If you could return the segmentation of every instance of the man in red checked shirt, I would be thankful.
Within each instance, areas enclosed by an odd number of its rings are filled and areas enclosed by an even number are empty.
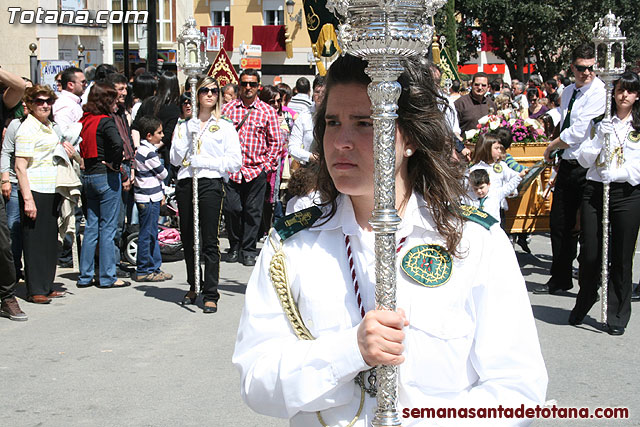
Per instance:
[[[254,266],[258,252],[256,247],[262,215],[263,206],[267,183],[266,177],[268,172],[276,169],[277,162],[284,147],[284,141],[275,109],[257,98],[260,84],[260,76],[256,70],[248,69],[240,73],[239,98],[224,105],[222,113],[232,121],[239,135],[243,158],[241,170],[235,174],[231,174],[229,182],[225,184],[226,198],[224,204],[224,212],[230,248],[227,253],[222,255],[222,260],[228,262],[241,262],[246,266]]]

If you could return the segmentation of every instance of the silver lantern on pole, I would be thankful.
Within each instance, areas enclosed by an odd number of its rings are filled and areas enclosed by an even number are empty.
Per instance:
[[[189,17],[183,26],[181,31],[177,38],[178,44],[178,66],[189,79],[191,96],[192,110],[192,117],[197,119],[198,115],[197,98],[196,88],[199,75],[203,73],[209,62],[204,52],[204,48],[206,41],[206,37],[199,30],[196,26],[195,18]],[[194,238],[194,284],[196,293],[200,293],[200,236],[197,170],[192,165],[193,171],[193,216]],[[198,154],[200,146],[200,141],[196,141],[198,135],[193,131],[191,140],[193,144],[191,155],[194,156]]]
[[[396,81],[403,71],[401,59],[417,55],[429,49],[432,41],[433,29],[431,18],[437,9],[445,4],[447,0],[327,0],[327,8],[335,14],[340,22],[337,32],[342,51],[369,61],[366,72],[371,79],[368,92],[372,105],[372,116],[374,128],[374,208],[370,222],[375,233],[376,279],[376,309],[396,311],[396,247],[395,234],[401,221],[395,208],[395,125],[397,105],[402,86]],[[372,424],[376,426],[401,426],[397,408],[397,366],[377,366],[376,370],[377,386],[377,409]]]
[[[596,60],[594,70],[605,83],[606,87],[606,95],[605,118],[610,120],[612,116],[612,94],[614,90],[614,83],[625,70],[624,45],[626,39],[623,35],[619,27],[621,20],[610,11],[605,17],[598,20],[593,29],[593,36],[592,40],[595,45]],[[609,274],[608,268],[609,252],[609,196],[610,184],[605,182],[603,188],[602,237],[601,296],[602,305],[601,310],[601,319],[603,323],[607,323],[608,290]],[[599,160],[605,168],[610,168],[612,163],[614,150],[610,142],[610,134],[605,134],[602,152]]]

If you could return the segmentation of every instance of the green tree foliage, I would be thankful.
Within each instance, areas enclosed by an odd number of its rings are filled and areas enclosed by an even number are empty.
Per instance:
[[[456,9],[462,19],[458,26],[458,38],[461,57],[476,56],[479,44],[478,33],[483,32],[492,37],[496,55],[504,60],[512,76],[523,79],[522,71],[528,57],[535,58],[537,68],[544,78],[548,78],[561,70],[569,68],[571,50],[580,43],[591,41],[593,27],[596,21],[607,13],[610,8],[614,14],[623,18],[621,26],[627,37],[627,49],[625,57],[629,65],[635,64],[640,57],[640,10],[636,1],[618,0],[457,0]]]
[[[457,57],[456,52],[458,51],[457,36],[457,24],[455,16],[456,15],[455,6],[455,0],[448,0],[445,6],[440,9],[436,14],[435,19],[436,35],[444,35],[446,39],[445,49],[446,48],[452,61],[454,62],[454,66],[457,66]]]

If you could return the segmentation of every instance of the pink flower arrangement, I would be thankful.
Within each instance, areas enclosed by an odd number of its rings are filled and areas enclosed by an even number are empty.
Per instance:
[[[492,114],[479,118],[477,128],[466,131],[464,137],[466,142],[476,144],[480,135],[496,130],[501,127],[505,127],[509,129],[513,136],[513,143],[527,143],[539,141],[545,139],[544,130],[542,126],[537,120],[531,119],[525,119],[515,118],[509,119],[501,115]]]

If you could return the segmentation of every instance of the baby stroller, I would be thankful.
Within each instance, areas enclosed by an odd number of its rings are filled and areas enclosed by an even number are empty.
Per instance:
[[[182,244],[179,231],[179,218],[177,204],[175,197],[175,190],[171,187],[165,188],[166,202],[160,209],[160,216],[166,220],[163,223],[158,225],[158,239],[163,261],[172,261],[181,258],[182,254]],[[139,233],[137,229],[132,229],[123,240],[121,250],[126,261],[132,265],[136,265],[137,259],[138,235]]]

